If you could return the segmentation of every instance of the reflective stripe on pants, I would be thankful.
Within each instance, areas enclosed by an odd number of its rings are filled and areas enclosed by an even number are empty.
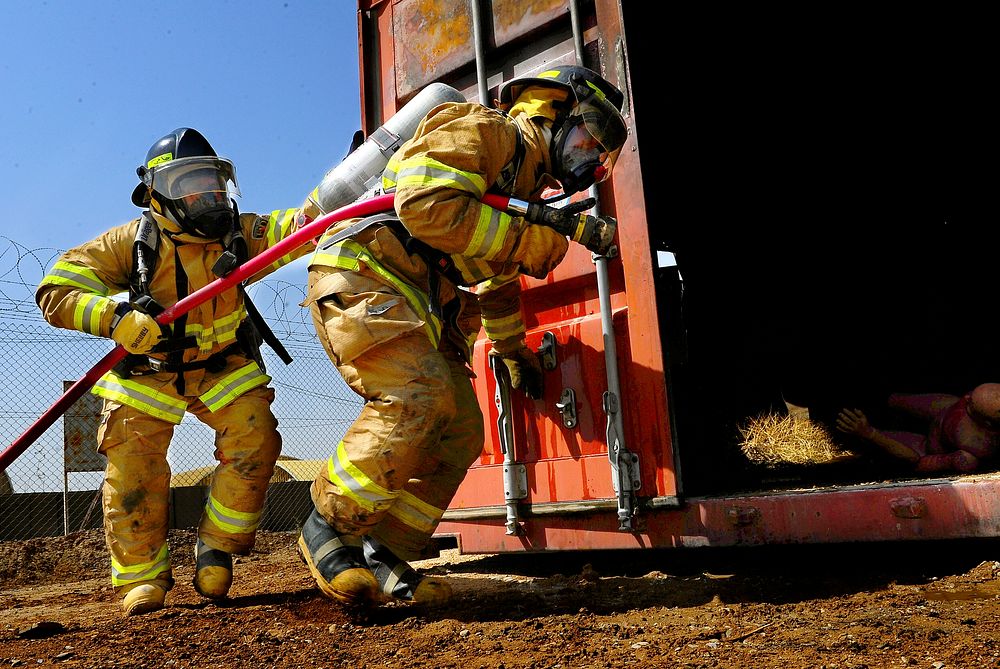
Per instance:
[[[373,347],[338,369],[350,387],[367,402],[311,488],[314,504],[339,532],[355,535],[370,532],[403,559],[414,559],[425,546],[471,464],[482,452],[484,433],[483,419],[467,370],[457,351],[440,352],[420,331],[412,331]],[[318,328],[320,338],[332,359],[339,359],[323,328]]]
[[[99,450],[108,458],[103,495],[106,540],[113,563],[119,572],[127,572],[130,567],[155,563],[160,550],[166,543],[169,518],[170,472],[166,456],[174,429],[173,423],[113,401],[106,401],[98,436]],[[203,514],[198,533],[208,546],[234,553],[247,552],[253,546],[256,527],[281,443],[270,405],[274,397],[273,388],[259,387],[245,393],[213,414],[199,401],[193,401],[188,410],[216,431],[215,456],[218,461],[211,487],[211,499],[218,502],[217,507],[239,522],[215,522],[209,513]],[[170,579],[170,568],[168,563],[157,574],[149,573],[149,580]]]
[[[274,389],[267,387],[258,387],[246,392],[214,412],[210,411],[200,402],[193,403],[188,409],[208,426],[216,430],[215,457],[219,462],[214,472],[209,499],[199,525],[199,535],[209,547],[237,554],[249,552],[254,543],[256,530],[266,497],[267,487],[281,449],[281,438],[277,430],[277,422],[270,407],[274,399]]]

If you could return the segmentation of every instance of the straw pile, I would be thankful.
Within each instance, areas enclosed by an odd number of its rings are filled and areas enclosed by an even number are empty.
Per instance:
[[[856,457],[855,453],[841,448],[835,444],[828,430],[823,426],[808,419],[779,414],[766,414],[749,419],[746,424],[738,427],[742,437],[741,448],[745,456],[752,462],[773,467],[786,464],[803,465],[826,464]]]

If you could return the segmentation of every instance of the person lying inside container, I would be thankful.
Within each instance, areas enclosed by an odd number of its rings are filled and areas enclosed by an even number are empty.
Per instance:
[[[836,417],[836,428],[842,432],[854,435],[874,444],[890,455],[912,463],[916,472],[939,472],[946,471],[969,472],[982,468],[984,462],[997,454],[1000,443],[1000,383],[983,383],[961,397],[949,394],[891,394],[888,403],[890,407],[928,422],[927,434],[875,429],[860,409],[843,408]]]

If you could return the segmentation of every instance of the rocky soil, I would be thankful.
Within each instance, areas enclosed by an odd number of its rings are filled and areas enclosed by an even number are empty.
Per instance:
[[[451,579],[457,597],[446,608],[426,609],[390,602],[363,613],[344,611],[320,595],[294,550],[294,534],[262,534],[253,553],[238,560],[232,598],[220,605],[200,598],[191,587],[193,534],[173,531],[170,540],[177,581],[162,612],[124,619],[110,588],[102,535],[88,532],[64,537],[0,543],[0,667],[250,667],[566,669],[639,667],[869,669],[878,667],[942,669],[1000,667],[1000,544],[994,541],[809,546],[469,556],[447,548],[435,559],[414,563],[419,570]]]

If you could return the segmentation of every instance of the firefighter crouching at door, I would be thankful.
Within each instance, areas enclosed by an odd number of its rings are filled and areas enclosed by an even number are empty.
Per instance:
[[[232,162],[219,157],[200,132],[181,127],[154,143],[138,172],[142,180],[131,197],[136,206],[148,208],[139,217],[63,254],[37,287],[36,300],[49,324],[114,339],[129,352],[122,364],[103,376],[92,390],[104,400],[98,444],[107,461],[103,491],[104,526],[111,559],[112,583],[128,616],[160,609],[173,582],[167,542],[170,471],[166,456],[174,428],[189,411],[216,432],[214,455],[218,462],[198,530],[195,589],[206,598],[225,598],[232,581],[232,556],[252,549],[269,481],[282,444],[270,406],[275,396],[259,356],[261,330],[273,337],[263,322],[255,328],[248,313],[260,320],[240,286],[233,286],[164,327],[157,324],[154,316],[295,231],[302,220],[301,209],[278,210],[268,215],[240,214],[230,194],[239,194]],[[300,251],[284,257],[253,278],[258,278],[314,248],[309,244]],[[117,301],[113,295],[129,290],[129,301]]]
[[[481,326],[509,370],[513,386],[538,399],[542,390],[542,372],[537,355],[526,347],[520,300],[520,274],[543,278],[563,259],[569,243],[563,235],[484,205],[479,200],[488,190],[538,202],[545,186],[575,193],[608,176],[626,136],[621,93],[594,72],[581,67],[563,66],[505,84],[499,92],[501,112],[478,104],[448,103],[435,107],[422,120],[414,136],[391,157],[383,176],[383,187],[395,190],[396,215],[344,222],[328,232],[311,259],[307,300],[321,342],[348,385],[366,401],[361,413],[337,445],[311,488],[315,507],[302,528],[298,549],[323,594],[344,604],[364,604],[384,598],[439,605],[452,595],[447,581],[420,575],[405,561],[419,558],[470,466],[483,451],[484,421],[469,377],[472,347]],[[478,286],[476,295],[457,286]]]

